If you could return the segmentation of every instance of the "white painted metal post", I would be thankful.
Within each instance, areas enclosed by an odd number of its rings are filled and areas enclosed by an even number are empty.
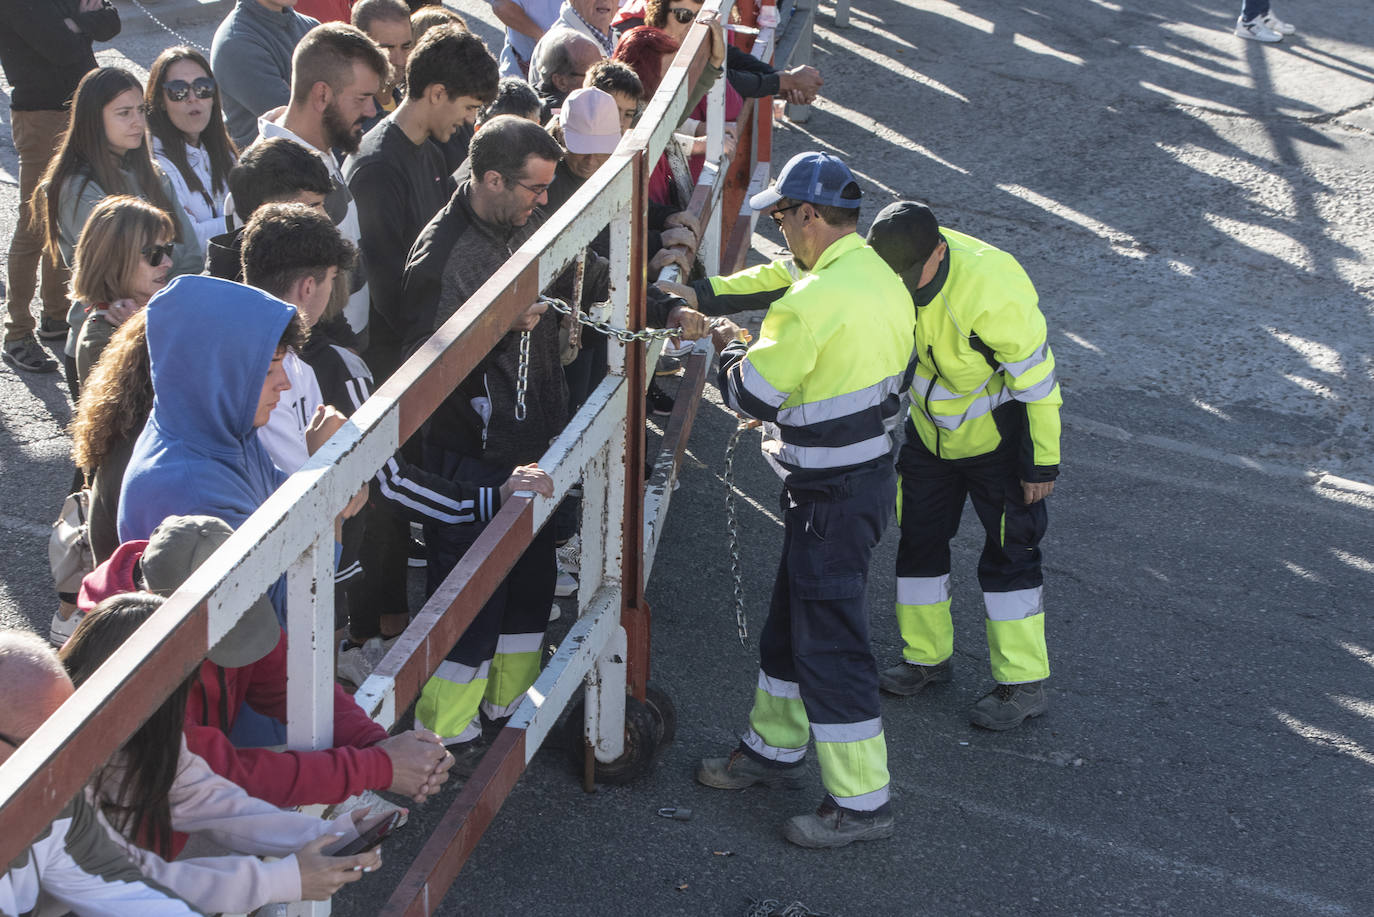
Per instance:
[[[586,681],[585,700],[587,737],[592,744],[596,759],[603,762],[613,762],[624,753],[624,728],[626,699],[627,639],[624,627],[616,626],[605,650],[588,673]]]
[[[792,49],[791,57],[782,65],[789,68],[801,65],[810,65],[812,58],[812,48],[814,36],[814,21],[816,0],[796,0],[791,17],[801,17],[800,22],[801,31],[798,39]],[[797,105],[787,104],[786,109],[786,116],[795,123],[803,123],[809,120],[811,113],[811,105]],[[848,12],[846,7],[845,11],[846,21]]]

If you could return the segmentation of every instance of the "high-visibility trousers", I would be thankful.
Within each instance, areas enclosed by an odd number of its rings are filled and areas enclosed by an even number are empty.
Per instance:
[[[901,532],[896,561],[896,615],[905,646],[902,654],[907,661],[923,665],[939,664],[952,656],[954,631],[950,611],[950,542],[957,532],[966,497],[971,499],[986,536],[978,567],[978,577],[985,604],[987,638],[993,679],[1007,685],[1047,679],[1049,667],[1044,625],[1040,542],[1047,528],[1047,513],[1044,499],[1030,506],[1024,504],[1015,452],[1007,449],[968,459],[947,460],[934,457],[910,431],[897,462],[900,486],[897,509]]]
[[[851,480],[851,492],[837,499],[818,501],[784,490],[780,506],[784,517],[784,542],[767,617],[760,635],[760,672],[748,729],[742,740],[745,752],[772,765],[797,765],[804,759],[809,735],[814,735],[824,787],[837,805],[851,810],[872,811],[889,802],[889,778],[875,662],[869,642],[869,622],[865,597],[870,560],[888,519],[895,494],[895,475],[889,467]]]
[[[494,721],[512,714],[539,675],[545,630],[554,598],[557,575],[553,527],[549,525],[539,532],[423,688],[416,706],[415,721],[451,744],[475,740],[481,735],[481,714]],[[485,523],[454,525],[427,522],[424,527],[427,556],[427,593],[432,594],[484,529]],[[509,469],[499,469],[457,454],[435,450],[426,452],[426,465],[455,480],[500,485],[509,475]]]

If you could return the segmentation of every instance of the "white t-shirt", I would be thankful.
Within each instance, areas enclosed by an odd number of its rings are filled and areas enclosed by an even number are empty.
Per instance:
[[[324,403],[317,379],[312,368],[302,360],[294,350],[289,350],[283,361],[283,366],[291,383],[291,388],[283,392],[267,423],[258,429],[258,437],[276,466],[287,474],[295,473],[309,457],[304,433],[317,408]]]

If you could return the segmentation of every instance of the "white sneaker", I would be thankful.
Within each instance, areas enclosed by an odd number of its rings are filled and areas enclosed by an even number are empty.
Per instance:
[[[1275,16],[1272,10],[1259,18],[1259,21],[1268,28],[1283,35],[1290,35],[1295,33],[1296,29],[1294,25],[1282,20]]]
[[[1270,43],[1281,41],[1283,36],[1280,32],[1274,30],[1264,23],[1263,16],[1249,21],[1238,19],[1234,32],[1236,36],[1252,40]]]
[[[551,623],[558,620],[561,616],[561,608],[557,603],[553,603],[550,612],[548,620]]]
[[[352,646],[339,652],[336,661],[336,679],[348,681],[356,687],[360,687],[373,670],[379,658],[368,652],[368,648],[366,644],[360,646]]]
[[[580,572],[580,535],[575,535],[562,546],[556,549],[557,562],[560,570],[575,575]]]
[[[561,598],[569,597],[575,595],[578,590],[578,581],[571,574],[560,568],[558,573],[555,590],[555,596]]]
[[[359,808],[370,807],[369,819],[374,820],[381,816],[388,815],[393,812],[399,812],[401,817],[394,827],[399,828],[405,825],[408,818],[408,809],[389,802],[370,789],[340,802],[325,812],[329,820]]]
[[[49,642],[55,647],[60,649],[70,637],[86,613],[74,607],[67,618],[63,619],[59,611],[55,611],[50,626]]]

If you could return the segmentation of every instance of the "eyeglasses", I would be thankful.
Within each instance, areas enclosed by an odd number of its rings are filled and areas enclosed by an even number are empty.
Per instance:
[[[506,180],[532,193],[536,198],[547,193],[552,183],[548,184],[533,186],[527,185],[517,179],[510,177],[505,177]]]
[[[803,203],[799,203],[772,211],[768,214],[769,218],[774,222],[775,226],[780,229],[783,221],[783,215],[787,212],[803,206]]]
[[[216,82],[211,77],[200,77],[189,83],[184,80],[174,80],[164,83],[163,89],[169,100],[178,102],[183,101],[192,93],[199,99],[209,99],[214,96],[216,88]]]
[[[150,267],[159,267],[164,259],[170,259],[173,253],[174,243],[169,242],[161,245],[153,245],[147,246],[141,249],[141,254],[147,261]]]
[[[682,7],[668,9],[668,15],[681,24],[686,24],[692,22],[699,13],[694,10]]]

